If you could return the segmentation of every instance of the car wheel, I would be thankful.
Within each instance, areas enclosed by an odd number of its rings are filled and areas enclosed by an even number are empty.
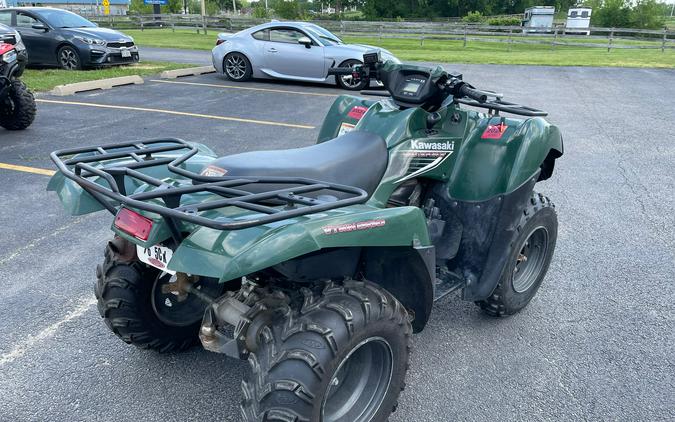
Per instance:
[[[359,80],[355,79],[352,75],[341,75],[336,77],[336,81],[337,85],[343,89],[356,91],[361,90],[366,88],[369,82],[367,79],[363,79]],[[348,60],[342,63],[339,67],[353,67],[362,64],[359,60]]]
[[[59,49],[57,53],[57,58],[59,67],[66,70],[78,70],[82,68],[80,58],[78,52],[73,47],[69,46],[64,46]]]
[[[243,54],[237,53],[230,53],[225,57],[223,65],[224,73],[228,79],[235,81],[241,82],[249,80],[251,78],[252,70],[251,64],[247,58]]]

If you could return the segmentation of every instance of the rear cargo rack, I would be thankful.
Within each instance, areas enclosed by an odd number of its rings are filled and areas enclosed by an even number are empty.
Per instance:
[[[174,238],[182,238],[176,224],[179,220],[219,230],[239,230],[292,218],[366,202],[368,193],[361,188],[298,177],[206,176],[185,169],[180,166],[199,152],[197,147],[181,139],[166,138],[60,150],[51,153],[50,157],[64,176],[74,181],[114,215],[118,209],[115,204],[156,213],[166,218]],[[200,215],[202,211],[233,207],[256,212],[248,217],[221,217],[211,218]],[[138,170],[165,165],[170,172],[180,177],[174,180],[179,186],[167,183]],[[136,179],[153,188],[145,191],[127,194],[125,182],[127,178]],[[181,205],[181,199],[184,194],[210,193],[206,201]],[[318,198],[305,195],[320,193],[330,198]],[[130,159],[134,162],[115,165],[115,161]],[[100,177],[106,183],[100,184],[90,179]],[[162,153],[172,153],[172,157],[162,157]],[[270,185],[282,186],[277,189],[269,189]],[[253,193],[251,189],[263,192]]]

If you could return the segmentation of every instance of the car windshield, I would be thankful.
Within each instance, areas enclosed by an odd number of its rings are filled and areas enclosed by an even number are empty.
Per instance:
[[[338,37],[329,31],[319,26],[315,25],[309,25],[305,27],[306,30],[316,37],[321,39],[324,44],[329,45],[336,45],[343,44],[342,40]]]
[[[80,16],[74,13],[63,10],[51,9],[49,10],[41,10],[39,14],[47,23],[56,28],[85,28],[96,27],[95,24]]]

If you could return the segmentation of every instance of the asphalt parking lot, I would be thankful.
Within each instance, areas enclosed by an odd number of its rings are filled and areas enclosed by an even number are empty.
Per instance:
[[[558,205],[560,228],[557,251],[544,284],[532,304],[516,317],[498,320],[483,316],[474,305],[452,296],[437,303],[426,331],[414,336],[412,364],[394,421],[505,420],[675,420],[675,199],[675,118],[675,70],[567,68],[453,65],[474,85],[503,92],[507,99],[548,110],[550,120],[562,128],[566,150],[553,178],[538,187]],[[330,87],[259,82],[237,85],[209,74],[168,83],[149,80],[143,85],[62,97],[39,96],[38,116],[32,128],[22,133],[0,132],[0,239],[0,421],[202,420],[239,421],[240,381],[248,364],[195,348],[185,353],[161,355],[127,346],[111,334],[99,318],[93,299],[94,270],[110,232],[111,217],[103,213],[74,218],[66,215],[54,194],[45,192],[48,175],[10,169],[11,165],[50,170],[49,152],[61,148],[148,138],[175,137],[205,143],[222,155],[256,149],[285,148],[312,144],[318,132],[323,116],[339,91]]]

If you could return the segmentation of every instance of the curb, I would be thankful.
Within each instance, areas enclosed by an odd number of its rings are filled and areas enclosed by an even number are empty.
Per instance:
[[[217,72],[213,66],[201,66],[203,67],[183,68],[184,69],[169,70],[161,72],[160,77],[162,79],[175,79],[179,77],[188,76],[194,76],[211,73]]]
[[[65,96],[74,94],[78,92],[102,89],[110,89],[117,86],[135,84],[143,84],[144,80],[139,75],[133,75],[129,76],[119,77],[82,82],[57,86],[49,93],[58,96]]]

